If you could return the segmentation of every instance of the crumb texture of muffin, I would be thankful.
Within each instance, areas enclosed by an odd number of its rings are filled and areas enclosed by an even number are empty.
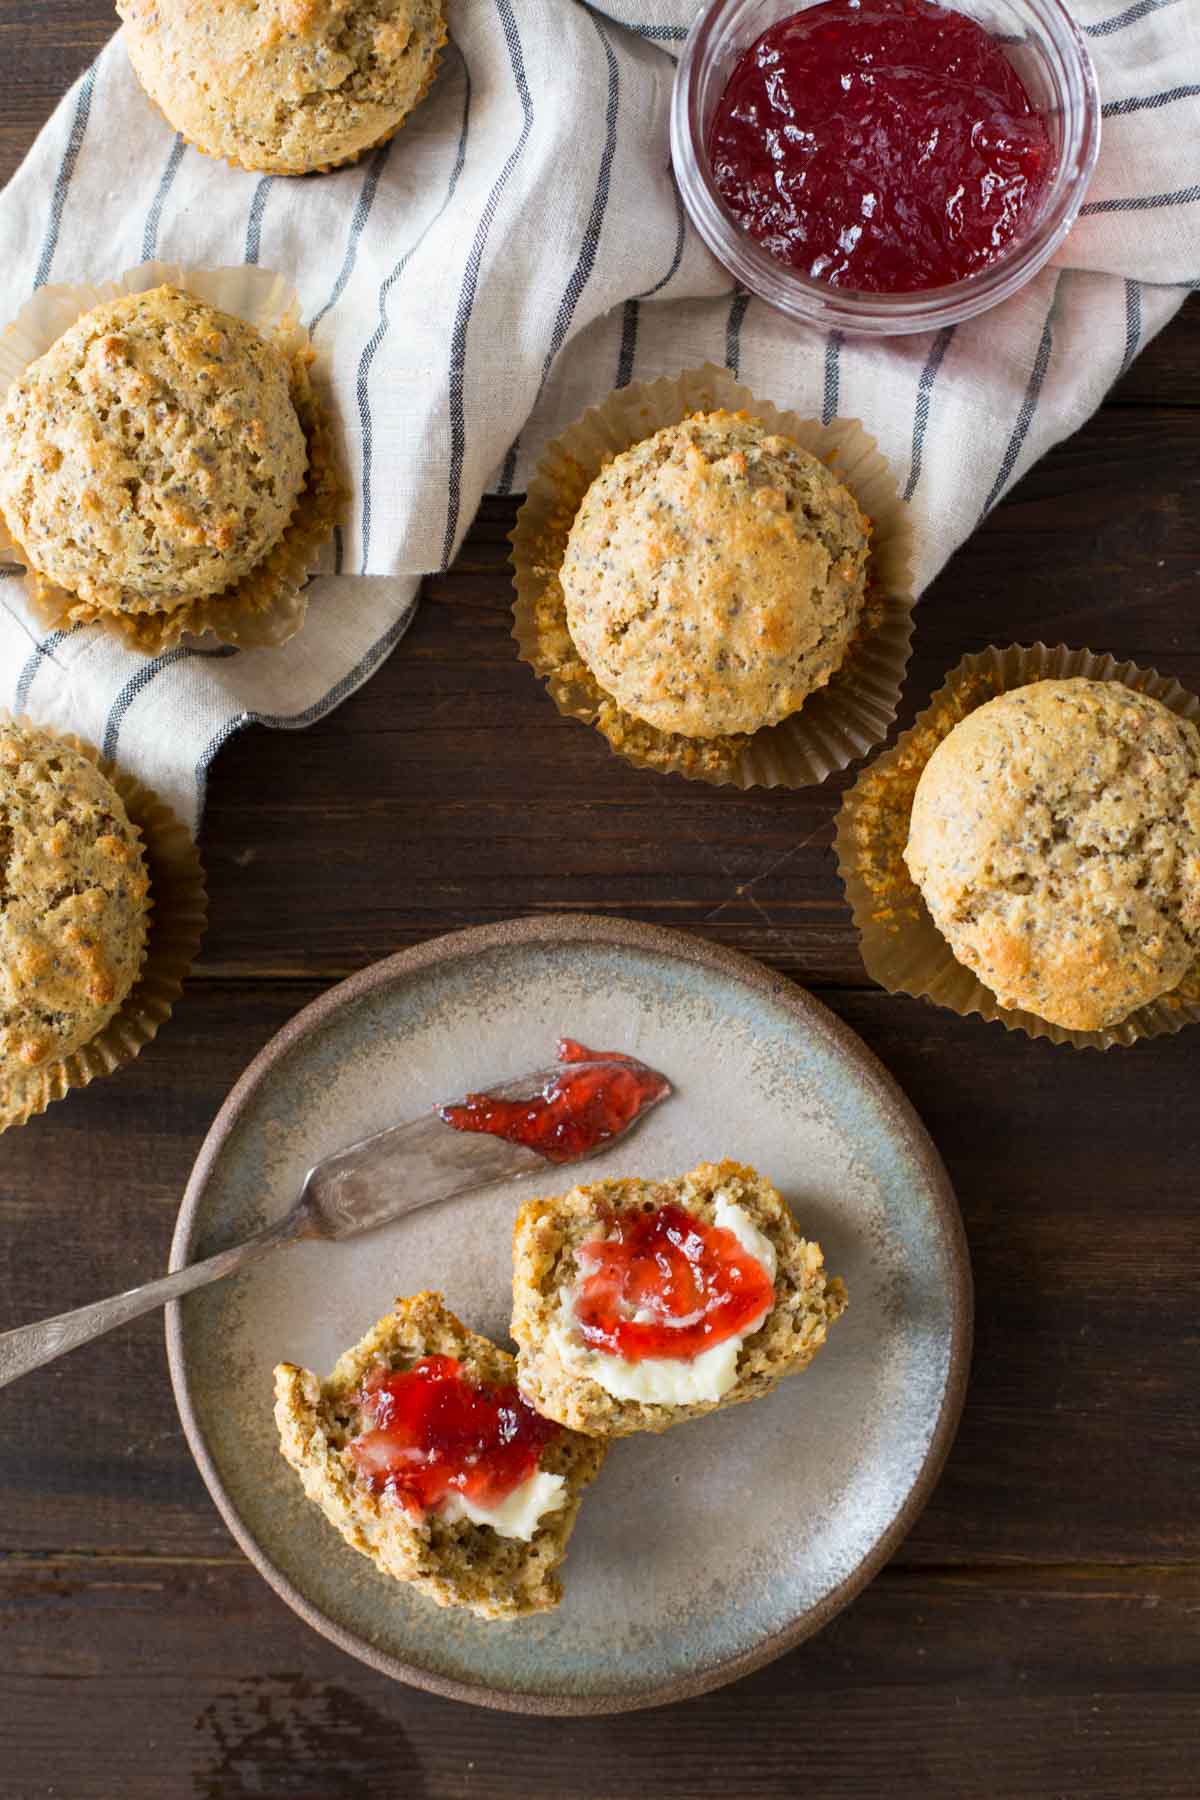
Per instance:
[[[299,175],[352,160],[395,132],[429,87],[446,34],[444,0],[187,0],[118,0],[131,62],[142,85],[170,123],[198,148],[251,170]]]
[[[970,713],[941,741],[921,775],[914,799],[904,860],[951,951],[1006,1005],[1071,1030],[1103,1030],[1176,987],[1200,954],[1200,731],[1155,699],[1115,682],[1075,678],[1039,681],[1003,694]]]
[[[599,684],[627,713],[661,730],[699,739],[755,731],[791,716],[842,664],[863,612],[869,529],[854,499],[818,458],[744,413],[693,414],[612,458],[588,488],[572,526],[560,574],[570,638]]]
[[[531,1199],[521,1207],[514,1228],[514,1309],[511,1333],[518,1346],[519,1385],[526,1400],[545,1416],[583,1433],[617,1437],[641,1431],[661,1432],[685,1420],[765,1395],[784,1377],[807,1368],[848,1303],[844,1283],[826,1275],[821,1247],[799,1236],[790,1209],[772,1184],[746,1165],[727,1160],[717,1164],[706,1162],[679,1178],[653,1181],[625,1177],[577,1187],[558,1197]],[[581,1247],[605,1238],[620,1221],[666,1207],[678,1208],[703,1225],[735,1230],[746,1245],[757,1244],[772,1268],[774,1295],[761,1322],[734,1344],[737,1360],[730,1363],[723,1392],[669,1401],[641,1397],[630,1391],[615,1393],[598,1361],[579,1342],[571,1308],[582,1274]]]
[[[225,590],[248,574],[282,537],[304,486],[307,466],[306,439],[291,396],[289,363],[251,325],[166,285],[106,303],[81,316],[9,389],[0,418],[0,507],[12,535],[36,573],[101,612],[136,614],[161,612]]]
[[[562,1502],[542,1515],[528,1540],[464,1518],[443,1518],[436,1510],[415,1516],[385,1489],[377,1493],[360,1476],[348,1448],[363,1429],[361,1397],[364,1382],[377,1372],[405,1372],[424,1357],[456,1358],[466,1379],[479,1387],[513,1387],[517,1378],[514,1358],[464,1326],[445,1306],[440,1293],[424,1292],[402,1300],[338,1361],[327,1381],[293,1364],[283,1363],[275,1370],[276,1418],[283,1456],[300,1477],[304,1491],[353,1548],[371,1559],[387,1576],[412,1585],[441,1606],[462,1608],[488,1620],[510,1619],[555,1608],[563,1596],[557,1571],[563,1560],[583,1495],[603,1463],[606,1445],[562,1430],[541,1448],[538,1470],[561,1480]]]
[[[0,721],[0,1127],[21,1113],[29,1086],[52,1063],[63,1059],[95,1037],[115,1015],[135,983],[143,961],[148,934],[149,886],[140,836],[112,785],[90,759],[50,734],[18,722]]]

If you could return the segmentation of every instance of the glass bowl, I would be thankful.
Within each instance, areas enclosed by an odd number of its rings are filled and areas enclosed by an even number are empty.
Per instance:
[[[672,95],[671,140],[675,173],[687,211],[707,246],[743,287],[797,321],[861,334],[887,335],[934,330],[966,320],[1014,294],[1041,269],[1065,237],[1079,212],[1099,149],[1101,109],[1094,69],[1085,41],[1061,0],[953,0],[953,9],[968,15],[1003,42],[1032,100],[1045,117],[1058,153],[1056,168],[1032,225],[986,268],[945,286],[898,294],[883,294],[835,287],[810,278],[770,255],[732,218],[713,182],[706,143],[712,116],[737,61],[766,29],[819,0],[714,0],[695,21],[683,48]]]

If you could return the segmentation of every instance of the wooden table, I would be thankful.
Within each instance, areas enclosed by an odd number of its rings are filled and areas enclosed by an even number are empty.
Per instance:
[[[0,1324],[68,1307],[161,1272],[182,1184],[217,1106],[248,1059],[294,1011],[338,978],[389,952],[459,926],[539,910],[593,910],[686,927],[755,955],[815,989],[884,1059],[925,1118],[957,1186],[974,1257],[979,1318],[974,1375],[958,1442],[930,1506],[888,1570],[820,1637],[739,1685],[671,1709],[601,1721],[514,1720],[399,1688],[345,1657],[299,1623],[236,1552],[188,1456],[169,1391],[160,1320],[150,1318],[0,1394],[0,1795],[142,1800],[589,1797],[941,1796],[1194,1798],[1200,1641],[1196,1267],[1200,1134],[1195,1034],[1106,1056],[1062,1052],[874,990],[863,976],[829,850],[840,783],[807,793],[737,795],[633,772],[596,735],[560,719],[513,653],[505,559],[512,504],[486,502],[450,575],[430,581],[413,631],[365,690],[309,732],[248,731],[216,763],[203,834],[213,918],[195,978],[169,1029],[133,1068],[4,1140],[0,1153]],[[1200,688],[1200,304],[1194,302],[1140,358],[1098,417],[1022,482],[923,600],[904,723],[965,649],[1044,636],[1142,658]],[[7,70],[0,161],[5,178],[57,96],[110,30],[107,0],[0,0],[0,52]]]

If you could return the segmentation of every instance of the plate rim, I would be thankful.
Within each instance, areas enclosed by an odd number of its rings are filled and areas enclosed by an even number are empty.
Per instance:
[[[793,1013],[857,1065],[926,1177],[950,1263],[949,1362],[937,1418],[920,1465],[896,1516],[845,1578],[788,1624],[751,1647],[701,1670],[627,1692],[593,1696],[569,1693],[537,1694],[445,1676],[381,1650],[325,1614],[279,1569],[244,1522],[209,1451],[192,1402],[183,1338],[183,1304],[175,1300],[166,1307],[165,1330],[170,1380],[185,1437],[210,1497],[239,1547],[274,1591],[305,1623],[346,1653],[394,1680],[459,1701],[512,1713],[565,1717],[613,1715],[673,1703],[713,1691],[762,1668],[820,1631],[871,1582],[907,1535],[935,1489],[956,1433],[965,1401],[973,1343],[974,1296],[968,1242],[952,1183],[929,1132],[896,1080],[857,1034],[808,990],[747,954],[674,928],[603,915],[550,913],[527,916],[446,932],[372,963],[328,988],[291,1017],[254,1056],[216,1113],[191,1169],[172,1234],[168,1270],[185,1266],[199,1204],[214,1164],[236,1123],[281,1058],[348,1004],[435,965],[499,949],[540,942],[606,944],[692,963],[747,984]]]

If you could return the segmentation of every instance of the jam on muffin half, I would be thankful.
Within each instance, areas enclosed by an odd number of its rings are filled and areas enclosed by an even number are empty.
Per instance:
[[[603,1462],[606,1446],[538,1416],[517,1392],[515,1359],[463,1325],[433,1292],[403,1299],[338,1361],[327,1380],[287,1362],[275,1369],[276,1417],[283,1455],[299,1476],[305,1492],[352,1547],[372,1559],[385,1574],[416,1588],[440,1605],[465,1609],[485,1619],[507,1619],[551,1609],[562,1599],[558,1575],[583,1495]]]
[[[748,1166],[705,1163],[673,1180],[616,1179],[574,1188],[562,1197],[529,1200],[521,1209],[514,1229],[514,1336],[521,1393],[541,1414],[577,1431],[602,1437],[662,1431],[688,1419],[758,1397],[812,1361],[847,1302],[844,1285],[825,1275],[821,1248],[799,1236],[789,1209],[774,1187]]]

